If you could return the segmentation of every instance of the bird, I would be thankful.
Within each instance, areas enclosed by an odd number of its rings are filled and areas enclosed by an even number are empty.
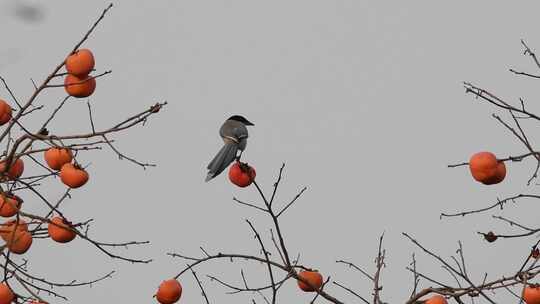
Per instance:
[[[248,133],[247,126],[254,126],[254,124],[249,121],[244,117],[240,115],[233,115],[226,120],[222,125],[219,131],[220,136],[224,142],[223,146],[212,160],[207,167],[208,171],[205,183],[217,176],[227,168],[233,160],[240,161],[241,156],[246,147],[247,143]],[[237,156],[238,150],[241,153]]]

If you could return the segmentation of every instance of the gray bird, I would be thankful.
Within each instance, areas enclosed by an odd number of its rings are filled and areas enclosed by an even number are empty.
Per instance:
[[[221,173],[235,160],[239,160],[247,144],[248,133],[247,126],[253,126],[255,125],[242,116],[238,115],[235,115],[228,118],[221,127],[219,133],[224,142],[223,146],[217,154],[207,166],[208,172],[207,176],[205,180],[207,182]],[[241,153],[237,156],[238,150]]]

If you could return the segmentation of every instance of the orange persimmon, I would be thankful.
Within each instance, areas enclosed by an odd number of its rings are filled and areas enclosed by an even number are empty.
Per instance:
[[[15,297],[15,295],[12,291],[9,286],[4,283],[1,283],[0,286],[0,304],[10,304],[14,301]]]
[[[49,167],[54,170],[60,170],[63,165],[72,161],[73,157],[72,153],[70,149],[64,148],[52,147],[47,150],[44,154],[44,158]]]
[[[76,51],[72,54],[68,56],[65,62],[66,69],[68,73],[77,76],[87,76],[93,69],[95,65],[95,60],[92,52],[88,49],[81,49]]]
[[[24,220],[20,219],[19,219],[18,223],[15,219],[13,219],[1,224],[0,225],[0,238],[7,242],[12,236],[14,232],[15,226],[16,228],[16,232],[14,233],[21,231],[28,231],[28,225]]]
[[[78,188],[82,186],[87,182],[89,178],[89,174],[82,168],[78,164],[66,163],[61,167],[60,174],[61,181],[66,185],[71,188]]]
[[[522,296],[525,303],[530,304],[540,304],[540,285],[534,284],[525,287],[523,291],[523,295]]]
[[[469,161],[469,167],[471,174],[475,180],[484,184],[489,185],[500,183],[502,181],[503,181],[506,175],[506,167],[504,162],[498,160],[494,154],[490,152],[478,152],[471,157]]]
[[[28,251],[28,250],[32,244],[33,239],[31,233],[27,231],[23,230],[17,230],[16,232],[8,237],[6,242],[7,246],[12,253],[19,254],[23,254]]]
[[[159,303],[164,304],[172,304],[178,301],[182,294],[182,286],[177,280],[173,279],[163,281],[159,286],[156,295],[156,297]]]
[[[95,90],[96,86],[96,80],[91,76],[83,76],[79,77],[74,75],[68,74],[65,78],[64,83],[64,87],[67,93],[72,96],[78,98],[83,98],[92,95]]]
[[[319,272],[315,271],[302,271],[298,273],[298,276],[303,279],[310,283],[310,285],[307,284],[300,280],[297,280],[297,283],[300,289],[306,292],[312,292],[317,290],[322,287],[323,282],[323,278],[321,274]]]
[[[7,194],[3,195],[0,195],[0,216],[5,217],[10,217],[16,214],[20,209],[21,205],[24,202],[18,196]]]
[[[23,174],[24,170],[24,164],[23,160],[19,158],[14,161],[10,167],[8,173],[7,171],[7,176],[10,180],[14,180],[18,178]],[[7,162],[4,161],[0,162],[0,173],[4,172],[6,168],[6,163]]]
[[[435,295],[433,296],[427,300],[426,300],[424,304],[446,304],[448,303],[446,299],[446,298],[441,295]]]
[[[54,217],[48,225],[48,233],[51,238],[55,241],[61,243],[66,243],[72,241],[76,237],[76,233],[68,228],[71,226],[64,220],[60,217]]]
[[[10,121],[12,117],[12,109],[10,105],[5,101],[1,99],[0,100],[0,125],[3,125]]]
[[[256,172],[254,168],[250,166],[245,163],[236,162],[230,167],[228,175],[231,182],[236,185],[240,187],[246,187],[250,185],[254,181],[256,176]]]

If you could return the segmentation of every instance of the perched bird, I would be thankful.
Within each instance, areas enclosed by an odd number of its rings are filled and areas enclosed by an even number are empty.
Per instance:
[[[221,127],[219,133],[224,142],[223,146],[217,154],[207,166],[208,172],[207,176],[205,180],[207,182],[221,173],[228,167],[233,160],[239,160],[247,144],[248,133],[247,126],[253,126],[255,125],[242,116],[238,115],[235,115],[228,118]],[[237,156],[238,150],[241,153]]]

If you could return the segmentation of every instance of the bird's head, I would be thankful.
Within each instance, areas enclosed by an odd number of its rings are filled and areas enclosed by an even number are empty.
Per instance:
[[[254,124],[247,120],[247,119],[240,115],[234,115],[230,117],[229,116],[228,120],[232,120],[240,122],[247,126],[254,126]]]

